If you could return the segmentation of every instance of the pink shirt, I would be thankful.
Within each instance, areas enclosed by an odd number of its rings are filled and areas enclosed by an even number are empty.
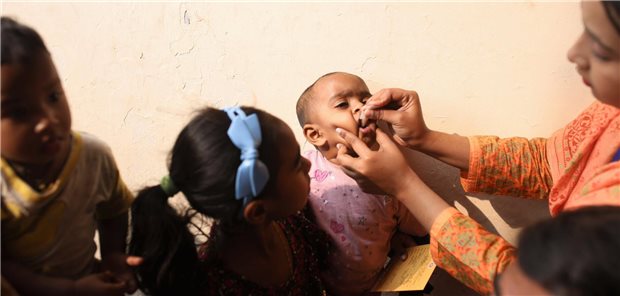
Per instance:
[[[342,295],[355,295],[365,292],[373,286],[388,257],[391,237],[397,229],[410,234],[414,234],[416,221],[406,208],[394,198],[386,195],[375,195],[362,192],[355,181],[343,173],[341,169],[327,160],[317,150],[303,152],[304,156],[311,161],[312,165],[309,173],[311,178],[311,190],[308,200],[315,216],[316,223],[329,235],[333,242],[332,249],[328,258],[328,269],[323,274],[324,283],[331,294]]]

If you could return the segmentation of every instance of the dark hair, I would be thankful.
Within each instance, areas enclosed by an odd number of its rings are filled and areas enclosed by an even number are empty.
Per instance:
[[[308,113],[310,109],[310,103],[313,99],[312,95],[312,91],[316,83],[323,78],[334,74],[341,73],[345,72],[331,72],[321,76],[317,79],[309,86],[304,90],[298,99],[296,105],[296,111],[298,122],[302,128],[308,121]]]
[[[205,280],[197,254],[195,238],[188,228],[195,213],[199,213],[214,220],[212,235],[209,239],[209,248],[214,242],[214,231],[222,235],[229,231],[234,231],[248,225],[239,214],[243,203],[235,199],[234,194],[236,171],[240,163],[240,151],[232,142],[227,134],[231,121],[224,111],[212,108],[207,108],[198,113],[181,131],[170,154],[169,169],[169,177],[186,198],[191,207],[190,211],[180,214],[168,204],[168,196],[159,185],[146,188],[139,192],[132,206],[132,236],[129,246],[129,254],[144,257],[143,263],[136,270],[140,289],[149,295],[195,295],[205,290]],[[242,107],[246,114],[257,114],[261,126],[262,142],[258,149],[261,160],[268,168],[271,177],[262,193],[267,192],[273,188],[277,175],[277,138],[286,124],[279,119],[263,111],[248,107]]]
[[[584,208],[574,211],[562,213],[556,217],[536,224],[525,229],[520,235],[518,250],[518,262],[525,274],[555,295],[620,295],[620,273],[618,269],[620,265],[620,257],[617,253],[620,249],[620,207],[612,206],[597,206]]]
[[[18,63],[20,64],[29,63],[35,55],[41,51],[48,52],[48,51],[41,37],[36,31],[29,27],[19,23],[11,18],[2,16],[0,21],[1,31],[1,65]]]
[[[620,1],[602,1],[605,11],[610,21],[617,32],[620,36]]]

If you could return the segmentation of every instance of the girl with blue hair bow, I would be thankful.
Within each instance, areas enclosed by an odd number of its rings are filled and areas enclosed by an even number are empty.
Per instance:
[[[305,206],[309,189],[309,161],[301,157],[299,146],[290,128],[281,120],[263,111],[247,107],[221,110],[208,108],[197,114],[180,133],[170,154],[169,175],[163,178],[161,184],[145,188],[138,195],[132,207],[132,236],[129,247],[130,254],[140,257],[136,270],[140,287],[145,293],[155,295],[324,295],[324,289],[318,276],[320,263],[327,249],[327,237],[305,218],[300,212]],[[203,215],[213,221],[205,244],[196,244],[196,238],[189,229],[195,215]],[[182,192],[191,208],[182,216],[168,204],[168,198]]]

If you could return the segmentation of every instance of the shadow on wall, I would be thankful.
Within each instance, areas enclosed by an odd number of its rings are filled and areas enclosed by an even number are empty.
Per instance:
[[[478,193],[466,193],[460,184],[460,174],[459,170],[424,154],[410,150],[404,150],[405,157],[423,181],[446,201],[478,222],[489,231],[500,235],[512,244],[516,243],[517,236],[520,229],[549,216],[547,200],[529,200],[506,196],[496,196]],[[468,288],[450,276],[443,270],[437,269],[431,279],[431,283],[434,287],[432,294],[437,296],[448,295],[477,295],[474,291]]]

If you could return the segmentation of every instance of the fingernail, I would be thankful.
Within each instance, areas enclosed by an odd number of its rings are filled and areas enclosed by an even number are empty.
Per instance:
[[[340,143],[337,143],[336,145],[337,149],[340,149],[344,146]]]
[[[343,130],[340,128],[336,128],[336,132],[340,135],[342,136],[343,134]]]

